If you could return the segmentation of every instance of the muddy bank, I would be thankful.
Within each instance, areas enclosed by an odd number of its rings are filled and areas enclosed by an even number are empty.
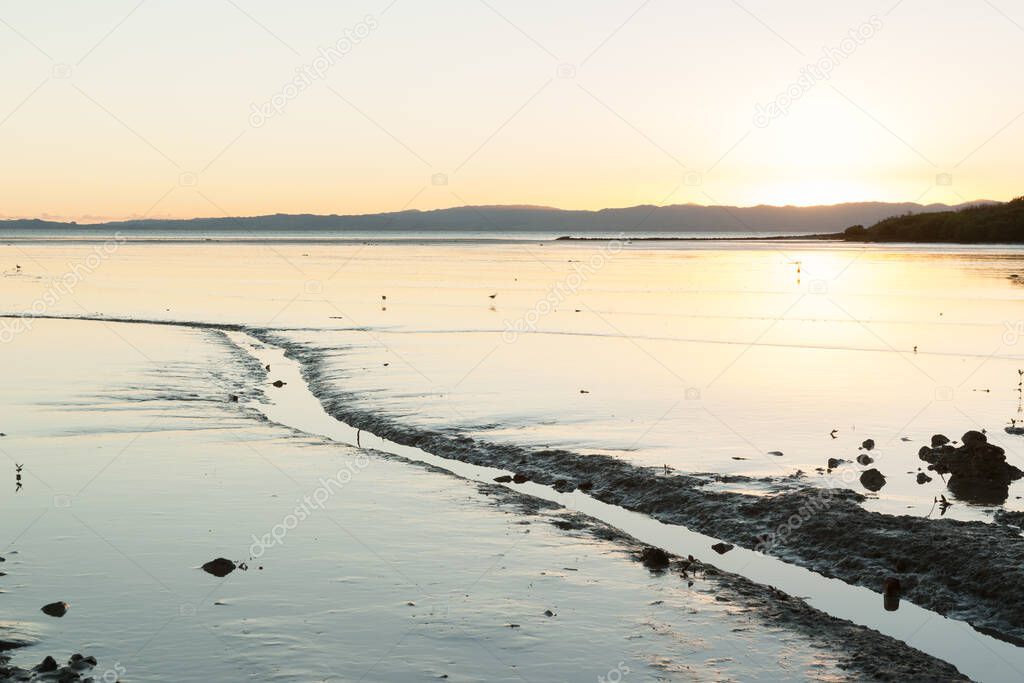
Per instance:
[[[638,467],[605,455],[584,455],[558,450],[531,450],[508,444],[490,444],[452,433],[413,429],[386,418],[357,410],[353,397],[340,392],[331,377],[323,375],[322,350],[311,350],[267,330],[249,330],[250,334],[287,350],[288,355],[301,363],[306,381],[329,415],[389,440],[441,456],[477,465],[504,469],[537,483],[560,488],[579,488],[599,500],[711,535],[745,548],[761,550],[828,576],[881,593],[885,578],[898,577],[904,598],[946,616],[967,621],[983,632],[1018,643],[1024,636],[1024,542],[1015,530],[1001,525],[885,515],[867,511],[860,504],[865,498],[854,491],[808,487],[794,489],[792,480],[777,495],[760,497],[706,489],[708,479],[691,475],[666,476],[659,470]]]

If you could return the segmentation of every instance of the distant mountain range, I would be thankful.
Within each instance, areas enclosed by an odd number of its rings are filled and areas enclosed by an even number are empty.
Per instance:
[[[363,215],[322,215],[280,214],[251,217],[200,218],[184,220],[146,219],[93,224],[21,219],[0,221],[0,231],[56,231],[73,233],[77,231],[188,232],[286,232],[292,231],[355,232],[389,231],[484,232],[518,232],[537,231],[576,234],[599,232],[652,233],[671,232],[737,232],[804,233],[839,232],[852,225],[872,225],[890,217],[955,210],[967,205],[863,202],[806,207],[765,205],[750,207],[687,205],[655,206],[647,205],[591,211],[561,209],[536,206],[470,206],[424,211],[415,210]],[[980,201],[968,205],[993,204],[998,202]]]

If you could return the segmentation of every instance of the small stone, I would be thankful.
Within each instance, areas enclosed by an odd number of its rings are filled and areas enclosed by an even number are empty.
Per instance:
[[[224,558],[217,558],[202,565],[202,569],[208,573],[217,577],[222,578],[233,572],[237,567],[236,563]]]
[[[55,660],[50,656],[46,656],[42,662],[33,668],[34,671],[42,673],[49,673],[57,670],[58,666]]]
[[[593,483],[590,481],[584,481],[579,483],[578,488],[582,491],[589,491],[593,489]]]
[[[857,456],[857,461],[859,465],[866,466],[871,464],[875,461],[873,458],[865,453],[864,453]]]
[[[941,434],[936,434],[931,437],[931,448],[938,448],[945,445],[951,441],[947,437]]]
[[[509,483],[513,481],[512,476],[508,475],[500,475],[502,476],[495,477],[493,481],[500,483]]]
[[[722,542],[712,545],[712,549],[718,554],[723,555],[733,549],[734,545]]]
[[[845,460],[834,458],[828,458],[827,465],[828,469],[835,469],[846,462]]]
[[[868,451],[874,450],[875,444],[874,439],[866,439],[862,444],[862,448]]]
[[[886,479],[880,471],[874,468],[872,468],[862,473],[860,477],[861,484],[867,489],[874,492],[879,491],[886,483]]]
[[[554,614],[550,609],[546,610],[545,609],[544,615],[547,617],[551,617],[555,616],[555,612]]]
[[[522,473],[516,472],[512,479],[513,483],[520,484],[527,482],[531,479],[528,476]]]
[[[280,380],[277,380],[272,383],[272,385],[277,388],[280,388],[286,385],[286,383]]]
[[[40,609],[41,611],[49,616],[59,618],[64,616],[70,608],[69,604],[65,602],[55,602],[46,605]]]
[[[933,479],[929,476],[923,472],[919,472],[917,475],[916,480],[919,485],[922,485],[931,482]]]

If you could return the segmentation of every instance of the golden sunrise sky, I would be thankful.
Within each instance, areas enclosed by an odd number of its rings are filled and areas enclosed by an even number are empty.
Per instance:
[[[1019,86],[1024,60],[1024,5],[1014,0],[971,0],[834,3],[798,0],[380,0],[375,2],[326,0],[98,0],[90,2],[0,1],[0,217],[46,217],[79,220],[305,213],[359,213],[478,204],[535,204],[586,209],[641,204],[809,204],[869,200],[957,203],[980,198],[1005,200],[1024,193],[1024,89]]]

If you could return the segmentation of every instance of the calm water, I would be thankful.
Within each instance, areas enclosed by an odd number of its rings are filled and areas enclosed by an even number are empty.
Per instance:
[[[601,453],[682,471],[783,477],[802,470],[810,483],[858,486],[860,466],[851,463],[827,475],[816,472],[831,457],[853,460],[864,438],[878,443],[871,455],[889,483],[868,506],[892,513],[932,514],[934,496],[947,492],[940,478],[919,487],[917,450],[937,431],[956,439],[966,430],[984,428],[1018,466],[1024,466],[1024,439],[1002,433],[1010,419],[1019,418],[1018,368],[1024,368],[1023,288],[1008,276],[1024,272],[1024,251],[1017,248],[854,246],[813,243],[567,243],[563,242],[347,243],[322,241],[297,244],[114,244],[73,280],[70,293],[53,295],[55,281],[100,248],[98,244],[16,243],[3,247],[1,310],[58,314],[237,323],[287,330],[287,339],[324,352],[323,372],[358,406],[416,426],[456,431],[487,440]],[[946,516],[984,519],[991,508],[957,500]],[[1021,509],[1021,486],[1010,488],[1006,506]],[[111,335],[111,343],[131,356],[133,348]],[[757,491],[757,483],[731,485]]]

